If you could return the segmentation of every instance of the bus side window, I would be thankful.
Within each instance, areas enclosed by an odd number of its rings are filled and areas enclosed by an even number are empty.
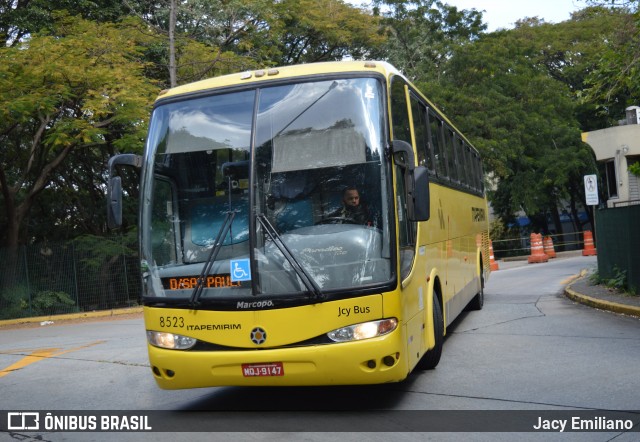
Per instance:
[[[452,130],[446,127],[445,128],[444,132],[445,144],[445,150],[448,175],[450,180],[456,182],[460,179],[458,177],[457,164],[455,153],[454,141],[455,139],[454,134]]]
[[[474,157],[476,166],[476,171],[478,183],[478,191],[481,193],[485,192],[484,191],[484,187],[483,172],[481,159],[479,155],[474,153]]]
[[[441,120],[431,111],[429,111],[429,129],[432,149],[433,151],[435,171],[438,177],[445,178],[446,176],[446,166],[443,153],[442,131],[443,125]]]
[[[466,161],[467,170],[468,184],[471,189],[475,189],[477,188],[475,168],[473,154],[470,147],[465,144],[464,146]]]
[[[409,119],[405,89],[405,83],[398,77],[393,77],[391,85],[391,107],[392,119],[393,139],[398,140],[402,140],[411,143],[410,123]]]
[[[432,153],[430,148],[428,128],[427,111],[426,107],[415,95],[411,94],[411,103],[414,132],[416,146],[418,158],[418,165],[427,167],[432,172],[434,171],[433,164]]]
[[[466,187],[471,187],[470,165],[469,160],[467,153],[468,149],[464,141],[456,137],[456,147],[457,155],[459,166],[460,180],[462,184]]]

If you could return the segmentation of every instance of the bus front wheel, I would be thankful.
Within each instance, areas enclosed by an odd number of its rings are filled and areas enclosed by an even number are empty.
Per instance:
[[[444,323],[440,305],[437,298],[434,293],[433,300],[433,319],[435,343],[434,347],[426,352],[422,357],[416,366],[421,370],[426,370],[435,368],[438,364],[441,356],[444,337]]]

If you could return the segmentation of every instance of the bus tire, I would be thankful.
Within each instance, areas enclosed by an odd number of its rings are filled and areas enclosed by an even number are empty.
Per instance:
[[[443,346],[444,336],[444,322],[438,298],[434,294],[433,299],[433,318],[435,343],[434,347],[425,353],[417,364],[417,369],[424,370],[434,369],[438,364],[440,360]]]
[[[480,290],[469,303],[466,310],[482,310],[484,303],[484,279],[483,275],[480,275]]]

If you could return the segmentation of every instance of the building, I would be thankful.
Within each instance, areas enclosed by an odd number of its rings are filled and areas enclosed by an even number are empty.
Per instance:
[[[640,107],[632,106],[626,109],[626,119],[620,122],[619,126],[583,133],[582,138],[592,149],[595,153],[597,161],[604,165],[603,187],[607,197],[606,208],[602,207],[595,211],[596,238],[599,278],[621,280],[629,291],[640,295],[640,268],[637,264],[640,259],[640,231],[637,227],[637,223],[640,218],[640,178],[629,172],[629,166],[640,161]]]
[[[630,173],[628,169],[630,165],[636,162],[640,162],[640,106],[631,106],[626,109],[626,119],[621,121],[619,126],[583,133],[582,140],[590,146],[595,153],[597,162],[604,163],[605,174],[603,178],[604,191],[607,196],[607,207],[616,207],[629,205],[640,204],[640,178]]]

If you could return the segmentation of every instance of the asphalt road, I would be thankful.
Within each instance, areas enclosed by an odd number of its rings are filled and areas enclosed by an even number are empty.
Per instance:
[[[211,414],[194,412],[198,410],[234,411],[232,429],[224,427],[225,433],[71,433],[15,430],[0,433],[0,441],[125,440],[318,440],[514,440],[514,434],[502,432],[401,432],[408,419],[424,420],[448,418],[438,410],[463,410],[462,419],[512,419],[511,410],[527,410],[542,414],[558,412],[558,421],[566,412],[579,414],[594,410],[640,410],[640,319],[593,309],[573,302],[561,295],[563,286],[583,269],[596,265],[594,257],[573,257],[533,265],[511,264],[492,274],[485,291],[485,305],[482,311],[464,313],[449,330],[440,364],[435,370],[413,373],[405,382],[380,386],[316,388],[216,388],[167,392],[156,387],[148,365],[143,320],[139,317],[6,329],[0,329],[0,410],[17,411],[105,410],[151,411],[156,410],[187,410],[181,416],[211,418]],[[640,414],[632,415],[635,431],[575,432],[568,434],[525,432],[516,435],[521,440],[631,441],[639,440]],[[349,419],[336,422],[327,410],[362,410],[365,420],[353,420],[354,432],[349,432]],[[200,428],[194,419],[182,425],[178,416],[170,415],[179,430]],[[367,429],[366,412],[372,413],[370,433],[361,433]],[[377,411],[394,409],[393,413],[378,415]],[[357,412],[352,419],[363,419]],[[423,410],[416,414],[405,410]]]

